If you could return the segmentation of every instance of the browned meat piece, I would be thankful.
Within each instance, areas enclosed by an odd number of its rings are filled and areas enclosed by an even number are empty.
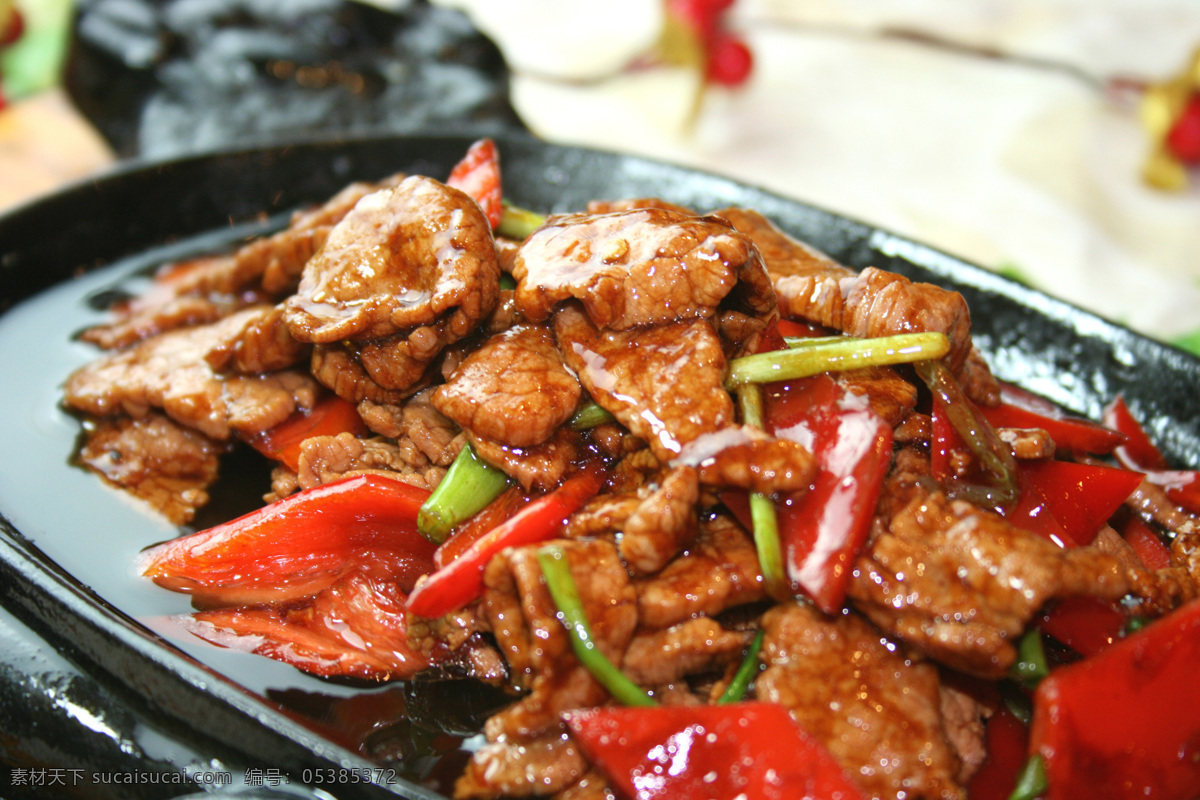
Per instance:
[[[316,436],[301,442],[296,481],[301,489],[306,489],[361,472],[386,472],[388,476],[430,490],[436,487],[445,473],[445,468],[431,466],[423,458],[414,463],[404,458],[405,452],[400,446],[381,440],[359,439],[349,432],[332,436]]]
[[[723,385],[726,362],[717,336],[708,320],[697,320],[624,331],[599,331],[577,306],[565,306],[555,315],[555,330],[564,359],[594,400],[637,436],[649,443],[656,456],[665,462],[678,455],[684,445],[701,435],[729,427],[733,419],[733,403]]]
[[[989,704],[985,704],[976,697],[977,687],[970,684],[967,678],[951,673],[945,673],[940,676],[939,707],[946,739],[962,766],[956,777],[961,784],[966,785],[983,764],[987,755],[985,733],[985,720],[993,714],[995,700],[989,697]],[[987,684],[987,688],[994,689],[994,684]]]
[[[1053,458],[1056,451],[1055,442],[1045,430],[1038,428],[1030,429],[1008,428],[998,428],[996,432],[1000,440],[1010,447],[1014,458],[1025,460],[1044,460]]]
[[[424,388],[430,381],[431,363],[449,342],[453,342],[455,337],[446,335],[447,320],[443,319],[434,325],[417,328],[407,333],[366,342],[344,342],[343,346],[352,353],[374,383],[389,391],[397,391],[407,395]]]
[[[484,729],[490,741],[498,741],[502,736],[527,738],[558,729],[560,712],[603,704],[609,695],[573,654],[567,633],[546,587],[536,557],[538,546],[508,549],[492,559],[485,570],[485,591],[481,605],[500,649],[508,661],[514,686],[530,690],[521,700],[489,718]],[[612,543],[598,540],[561,541],[598,649],[614,663],[620,663],[637,624],[637,598]]]
[[[483,332],[490,334],[498,333],[526,321],[516,305],[515,291],[511,289],[501,289],[496,305],[492,313],[482,325]]]
[[[493,310],[499,288],[499,270],[490,225],[476,203],[464,193],[428,178],[413,175],[395,187],[367,195],[331,230],[325,244],[306,264],[298,291],[286,303],[288,324],[297,340],[318,343],[387,337],[421,326],[430,326],[445,318],[443,335],[448,342],[466,335]]]
[[[209,323],[243,307],[263,302],[291,291],[298,281],[304,265],[322,244],[330,229],[362,196],[383,186],[396,184],[402,176],[394,176],[378,184],[356,183],[348,186],[324,204],[295,214],[286,230],[254,240],[228,255],[203,257],[166,265],[159,270],[150,289],[143,295],[112,308],[115,318],[111,323],[94,327],[84,332],[81,338],[107,349],[124,347],[148,336],[188,325]]]
[[[666,628],[701,615],[714,616],[735,606],[759,601],[765,598],[758,558],[753,542],[742,528],[730,518],[718,516],[700,521],[698,534],[689,548],[655,575],[636,579],[639,623],[643,628]]]
[[[508,740],[486,744],[473,754],[463,773],[455,784],[454,795],[455,800],[482,798],[547,796],[577,785],[588,769],[588,764],[571,740],[564,735],[555,732],[537,738]]]
[[[824,745],[870,799],[955,800],[966,796],[956,777],[961,766],[947,742],[941,720],[938,673],[931,664],[911,661],[888,646],[872,626],[855,615],[829,617],[806,605],[791,603],[775,606],[762,617],[765,634],[761,656],[767,667],[754,682],[758,699],[783,704],[803,729]]]
[[[687,467],[677,467],[665,473],[660,483],[645,488],[642,499],[621,524],[622,534],[617,542],[620,555],[633,574],[648,574],[658,571],[686,545],[694,535],[697,527],[695,505],[699,497],[698,477],[694,469]]]
[[[577,408],[582,392],[578,381],[564,365],[553,334],[546,325],[523,324],[491,337],[460,364],[446,383],[434,390],[432,402],[441,413],[475,435],[516,447],[528,447],[546,442],[558,427],[569,419]]]
[[[587,214],[602,214],[639,209],[663,209],[682,214],[697,215],[692,209],[658,198],[631,198],[616,200],[590,200],[586,207]]]
[[[438,411],[431,402],[433,389],[426,389],[407,400],[400,406],[379,404],[366,400],[358,404],[358,411],[370,430],[387,438],[409,441],[431,464],[447,467],[452,463],[466,440],[457,426]]]
[[[884,420],[887,425],[894,428],[906,419],[916,406],[918,394],[916,386],[888,367],[876,367],[833,373],[834,380],[849,391],[866,398],[872,411]]]
[[[830,275],[835,282],[844,277],[852,277],[855,273],[815,248],[788,235],[760,213],[754,210],[732,207],[713,212],[713,215],[726,219],[739,231],[751,239],[761,254],[770,278],[777,279],[787,276],[813,276]]]
[[[578,784],[556,794],[553,800],[619,800],[608,786],[605,778],[593,769],[582,777]]]
[[[622,672],[637,684],[647,686],[656,686],[674,683],[690,675],[712,671],[720,671],[730,664],[741,662],[744,650],[754,636],[753,632],[725,630],[717,621],[707,617],[698,617],[665,629],[637,633],[630,643],[621,666]]]
[[[730,359],[757,352],[757,345],[768,324],[766,319],[749,315],[738,311],[726,310],[719,314],[716,321],[716,327],[721,338],[726,356]]]
[[[170,331],[142,341],[129,349],[110,354],[77,370],[67,380],[64,397],[69,406],[98,417],[121,413],[140,418],[152,408],[160,408],[174,420],[221,441],[229,438],[234,431],[247,435],[257,434],[283,421],[296,410],[311,408],[319,389],[309,376],[292,370],[259,376],[218,376],[205,361],[210,353],[244,328],[246,320],[260,315],[260,309],[248,309],[209,325]]]
[[[385,388],[371,378],[353,350],[341,344],[336,343],[329,345],[317,345],[313,347],[310,368],[313,377],[340,397],[354,403],[369,401],[380,404],[401,405],[407,397],[420,389],[420,387],[398,390]]]
[[[800,491],[808,488],[817,471],[816,461],[805,447],[793,441],[775,438],[758,429],[745,426],[732,426],[714,433],[704,434],[687,443],[673,464],[694,466],[699,472],[700,482],[708,486],[743,488],[766,494]]]
[[[888,522],[886,532],[874,538],[857,562],[849,591],[857,607],[879,627],[944,664],[965,673],[987,678],[1002,678],[1016,659],[1015,641],[1036,612],[1050,599],[1080,595],[1112,600],[1123,596],[1129,589],[1127,578],[1117,559],[1089,546],[1065,550],[1037,535],[1015,527],[999,516],[936,493],[915,499]]]
[[[585,456],[583,438],[576,432],[566,427],[558,428],[548,441],[526,448],[509,447],[490,440],[467,435],[480,458],[504,472],[519,483],[524,489],[546,491],[558,485],[576,463]]]
[[[722,220],[659,209],[636,209],[601,215],[576,214],[553,217],[523,243],[512,273],[518,281],[516,297],[519,310],[532,322],[548,319],[557,303],[572,297],[580,300],[595,325],[617,330],[711,316],[742,277],[754,287],[767,276],[753,244]],[[774,305],[773,291],[768,299],[757,298],[769,311]]]
[[[191,521],[196,510],[208,503],[208,488],[218,475],[219,457],[227,448],[196,431],[180,426],[159,413],[151,413],[139,419],[117,417],[101,421],[85,429],[87,438],[79,454],[79,459],[110,482],[148,503],[174,524],[181,525]]]
[[[215,345],[205,357],[209,365],[215,372],[234,372],[244,374],[253,374],[276,371],[294,366],[307,358],[310,347],[292,338],[283,320],[283,312],[281,306],[262,307],[256,315],[243,315],[245,323],[240,330],[232,332],[226,340]]]

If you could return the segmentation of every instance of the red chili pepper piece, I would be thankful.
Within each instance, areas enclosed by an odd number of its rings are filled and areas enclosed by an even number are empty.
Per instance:
[[[404,482],[378,474],[359,475],[299,492],[227,523],[155,546],[140,555],[138,572],[166,588],[192,594],[200,604],[225,606],[288,600],[312,596],[360,564],[387,560],[392,578],[406,591],[418,577],[431,569],[435,546],[416,530],[417,511],[429,493]]]
[[[248,440],[249,444],[264,455],[280,462],[296,471],[299,465],[300,446],[306,439],[316,436],[332,436],[347,432],[357,436],[366,433],[367,429],[354,404],[337,396],[330,396],[321,400],[308,412],[297,412],[282,423]]]
[[[1136,516],[1131,516],[1126,522],[1122,530],[1122,536],[1138,556],[1145,567],[1152,570],[1162,569],[1170,566],[1171,560],[1170,550],[1160,537],[1144,520]]]
[[[1039,684],[1035,697],[1030,750],[1044,757],[1048,783],[1047,800],[1127,800],[1134,797],[1152,797],[1156,800],[1193,800],[1200,783],[1200,683],[1195,678],[1196,663],[1200,662],[1200,601],[1193,601],[1108,647],[1098,655],[1055,670]]]
[[[1142,481],[1142,475],[1133,471],[1102,465],[1093,465],[1054,460],[1020,462],[1019,469],[1022,477],[1037,490],[1046,507],[1074,543],[1082,545],[1090,544],[1101,529]]]
[[[1142,471],[1159,470],[1167,470],[1170,466],[1159,448],[1152,442],[1140,423],[1133,415],[1120,395],[1104,411],[1103,420],[1106,425],[1124,434],[1127,440],[1114,450],[1114,455],[1121,464],[1130,469]]]
[[[862,800],[863,794],[820,743],[804,732],[781,705],[762,702],[746,702],[723,705],[637,707],[607,707],[567,713],[564,717],[572,735],[590,761],[608,778],[611,784],[632,800],[705,800],[742,797],[751,800]]]
[[[1120,638],[1128,620],[1116,605],[1093,597],[1076,596],[1060,599],[1045,613],[1039,623],[1040,629],[1085,657],[1094,655],[1104,650]]]
[[[409,647],[406,634],[405,597],[394,582],[382,576],[383,571],[373,565],[350,573],[302,604],[221,609],[197,612],[182,622],[192,634],[220,646],[249,651],[322,676],[380,680],[410,677],[432,664],[430,658]]]
[[[967,795],[971,800],[1008,800],[1015,786],[1016,779],[1028,756],[1029,731],[1027,726],[1004,706],[1000,706],[987,721],[985,731],[986,759],[969,783]]]
[[[778,525],[789,579],[802,588],[824,612],[835,613],[843,604],[853,562],[866,539],[887,470],[892,460],[893,430],[868,407],[866,401],[846,391],[826,374],[767,386],[764,395],[764,413],[769,431],[780,437],[791,439],[809,447],[821,469],[809,490],[786,497],[778,505]]]
[[[501,179],[498,150],[493,140],[485,138],[474,143],[468,150],[465,156],[451,171],[446,185],[462,190],[473,198],[484,212],[493,229],[499,227],[503,214]]]
[[[483,589],[483,574],[488,561],[496,554],[508,547],[532,544],[552,538],[559,532],[565,519],[599,491],[605,480],[604,470],[597,463],[589,463],[582,471],[569,478],[553,491],[532,501],[515,514],[479,538],[445,566],[419,580],[408,599],[408,610],[422,617],[437,618],[461,608],[481,596]]]
[[[1027,394],[1005,387],[1001,405],[994,407],[980,407],[980,411],[994,427],[1025,428],[1041,428],[1049,433],[1058,450],[1099,454],[1108,454],[1125,441],[1126,436],[1121,432],[1086,419],[1069,416]]]
[[[754,60],[750,49],[740,37],[726,33],[717,33],[709,47],[709,54],[706,72],[706,80],[722,86],[735,87],[745,83],[749,78],[753,70]]]

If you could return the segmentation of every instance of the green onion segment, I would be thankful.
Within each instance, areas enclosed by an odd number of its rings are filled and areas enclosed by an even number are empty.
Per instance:
[[[478,457],[470,443],[466,443],[441,481],[418,511],[417,523],[419,532],[428,539],[437,543],[443,542],[454,527],[477,513],[493,501],[509,484],[509,478],[504,472],[488,464]]]
[[[923,332],[865,339],[842,337],[823,338],[812,344],[804,344],[784,350],[766,352],[733,359],[730,363],[727,384],[732,388],[751,383],[762,383],[806,377],[830,371],[841,371],[868,367],[935,360],[944,357],[949,351],[949,340],[944,334],[936,332]]]

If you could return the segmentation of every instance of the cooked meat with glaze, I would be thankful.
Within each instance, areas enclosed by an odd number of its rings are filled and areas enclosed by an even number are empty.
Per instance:
[[[475,435],[516,447],[526,447],[543,443],[574,414],[582,393],[579,382],[564,365],[551,330],[547,326],[526,324],[516,326],[494,336],[470,354],[432,394],[433,405],[444,415]]]
[[[579,299],[594,325],[615,330],[714,316],[718,307],[745,273],[766,276],[760,258],[750,242],[721,220],[650,207],[598,215],[577,214],[553,217],[523,243],[512,272],[517,281],[516,306],[530,321],[549,319],[556,305],[567,298]]]
[[[393,189],[384,189],[365,196],[330,232],[325,244],[306,264],[297,293],[286,301],[287,321],[294,337],[302,341],[326,344],[346,339],[375,339],[434,324],[446,318],[439,331],[452,342],[472,332],[474,325],[491,313],[497,299],[500,272],[490,226],[477,204],[462,192],[427,178],[412,175]]]

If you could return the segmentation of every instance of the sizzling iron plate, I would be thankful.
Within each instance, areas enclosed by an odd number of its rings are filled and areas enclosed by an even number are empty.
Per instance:
[[[11,617],[0,618],[0,633],[26,637],[63,655],[100,703],[127,709],[109,716],[116,740],[138,741],[147,727],[176,746],[175,757],[156,760],[151,748],[96,748],[79,757],[89,770],[120,764],[169,771],[193,757],[209,758],[244,778],[247,769],[291,778],[289,784],[259,784],[256,792],[296,797],[304,783],[342,798],[392,796],[435,799],[436,793],[369,769],[379,766],[353,751],[330,722],[361,690],[329,685],[329,697],[289,667],[164,636],[157,616],[181,610],[179,598],[136,581],[128,572],[132,552],[175,533],[67,463],[76,423],[57,408],[58,388],[71,368],[94,354],[68,338],[88,321],[87,295],[113,284],[95,270],[119,261],[128,272],[207,242],[231,242],[303,204],[322,201],[353,180],[378,178],[399,170],[444,177],[473,139],[449,135],[318,142],[211,155],[146,166],[133,166],[19,209],[0,221],[0,375],[0,437],[6,456],[0,464],[0,594]],[[543,212],[579,210],[589,199],[658,196],[702,211],[732,205],[758,209],[794,235],[853,267],[875,266],[960,290],[971,305],[975,340],[1000,378],[1015,382],[1076,412],[1094,417],[1119,392],[1179,466],[1200,464],[1200,360],[905,238],[724,178],[632,157],[554,146],[519,137],[499,140],[506,195],[513,203]],[[23,697],[9,701],[25,713],[49,718],[63,710],[37,682],[10,680]],[[38,761],[35,753],[61,752],[24,741],[0,748],[0,755],[14,765]],[[78,317],[39,312],[47,291],[80,312]],[[186,789],[146,784],[139,797],[174,797]],[[10,658],[0,676],[23,669]],[[78,714],[55,729],[69,730]],[[33,723],[17,732],[32,738]]]

